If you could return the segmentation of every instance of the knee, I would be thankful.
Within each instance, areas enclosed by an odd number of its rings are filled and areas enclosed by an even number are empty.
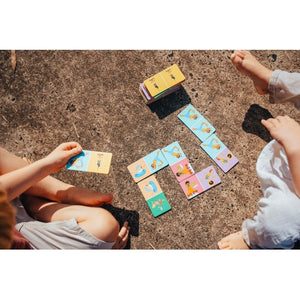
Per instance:
[[[92,218],[91,223],[92,227],[90,230],[91,233],[99,239],[104,241],[107,242],[112,242],[116,241],[118,234],[120,229],[118,221],[114,218],[112,214],[106,210],[102,208],[99,208],[95,213]]]
[[[299,236],[299,222],[295,222],[293,212],[286,209],[281,209],[279,212],[275,207],[273,211],[272,209],[272,214],[268,214],[261,219],[261,232],[264,238],[263,239],[267,242],[268,248],[292,248],[295,242]]]

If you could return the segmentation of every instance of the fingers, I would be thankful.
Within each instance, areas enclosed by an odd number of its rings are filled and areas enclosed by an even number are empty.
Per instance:
[[[284,120],[285,117],[284,117],[279,116],[274,119],[275,118],[270,118],[266,120],[262,119],[261,121],[262,125],[263,125],[268,129],[266,130],[270,131],[275,128],[282,124]]]
[[[268,131],[272,131],[271,130],[274,126],[270,120],[271,119],[266,120],[262,119],[261,122],[263,126],[265,126]]]
[[[128,223],[129,222],[125,221],[119,233],[116,241],[113,247],[113,249],[124,249],[127,243],[129,236],[130,226],[129,228]]]
[[[79,143],[75,142],[68,142],[61,144],[61,146],[62,150],[69,151],[75,155],[80,153],[81,151],[82,153],[82,148]]]
[[[75,142],[68,142],[64,143],[61,143],[63,144],[59,145],[57,149],[58,149],[64,152],[64,155],[68,156],[65,158],[70,159],[72,157],[77,155],[81,153],[83,150],[79,143]]]
[[[130,227],[129,228],[128,223],[129,222],[125,221],[122,228],[121,229],[119,233],[119,237],[120,236],[122,241],[126,241],[125,240],[127,241],[129,233]]]
[[[293,120],[290,117],[286,116],[278,116],[275,118],[270,118],[266,120],[262,119],[261,122],[269,131],[272,129],[277,127],[281,125],[286,123],[288,121]]]
[[[230,58],[233,64],[237,66],[240,66],[241,65],[243,60],[236,52],[236,50],[231,56],[231,58]]]

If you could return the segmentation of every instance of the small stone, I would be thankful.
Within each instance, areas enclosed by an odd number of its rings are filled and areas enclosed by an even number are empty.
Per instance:
[[[275,54],[269,54],[268,57],[269,57],[273,60],[271,61],[274,62],[277,60],[277,55]]]

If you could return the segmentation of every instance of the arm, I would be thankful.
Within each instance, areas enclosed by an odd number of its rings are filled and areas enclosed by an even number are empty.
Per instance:
[[[0,176],[0,180],[4,188],[7,192],[7,197],[9,201],[10,201],[24,192],[41,180],[46,177],[50,174],[59,171],[67,162],[70,158],[80,153],[82,150],[81,146],[75,142],[68,143],[64,143],[59,146],[46,157],[29,165],[23,167],[10,172],[4,174]]]
[[[297,195],[300,199],[300,146],[299,149],[296,151],[292,151],[286,150],[286,152],[290,169],[291,174],[296,192]]]
[[[262,120],[262,124],[269,130],[271,135],[275,139],[283,146],[286,153],[289,165],[290,171],[297,196],[300,197],[300,125],[294,120],[287,116],[279,116],[274,119]]]

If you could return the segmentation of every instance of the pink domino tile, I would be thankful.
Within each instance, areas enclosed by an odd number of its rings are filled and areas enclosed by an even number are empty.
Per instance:
[[[187,199],[191,199],[198,195],[204,191],[196,175],[193,175],[188,178],[180,182],[180,185],[184,192],[187,198]]]
[[[178,181],[179,182],[180,182],[191,176],[195,173],[192,167],[187,158],[184,158],[184,159],[175,164],[171,166],[172,171]]]

